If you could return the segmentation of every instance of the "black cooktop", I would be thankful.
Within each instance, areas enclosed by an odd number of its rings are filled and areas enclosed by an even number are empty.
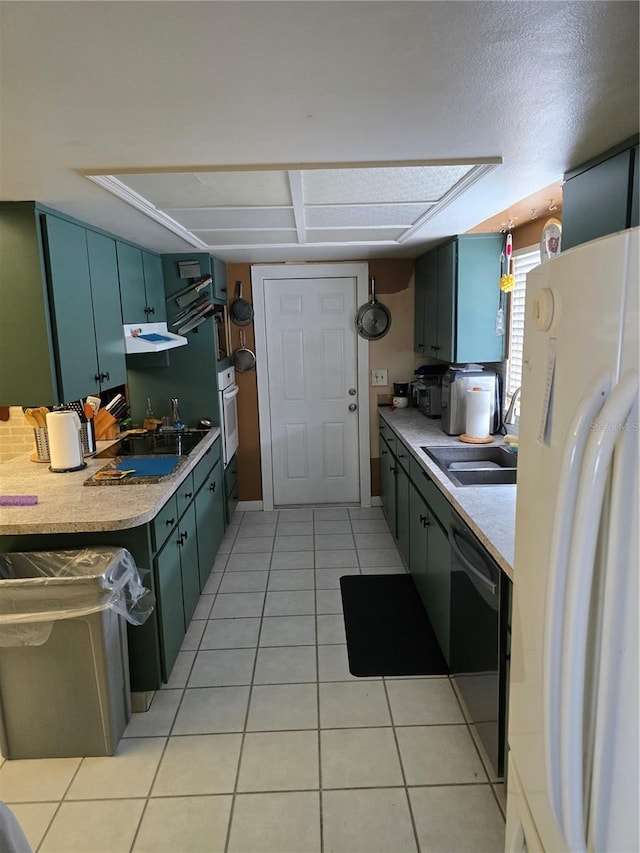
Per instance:
[[[183,456],[189,454],[204,437],[208,434],[208,430],[191,430],[161,433],[150,433],[146,435],[133,435],[127,436],[103,450],[95,454],[95,459],[109,459],[117,457],[156,455],[168,455]]]

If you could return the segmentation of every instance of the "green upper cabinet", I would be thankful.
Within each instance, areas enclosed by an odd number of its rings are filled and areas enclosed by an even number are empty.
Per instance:
[[[101,388],[112,388],[126,383],[126,366],[124,340],[119,305],[119,285],[115,239],[87,229],[86,235],[89,266],[98,366],[99,384]]]
[[[563,189],[562,234],[561,247],[563,251],[575,246],[614,232],[638,225],[638,137],[636,136],[566,174]]]
[[[228,292],[226,268],[226,264],[215,256],[211,256],[212,271],[213,279],[213,293],[214,301],[223,303],[227,303],[228,299]]]
[[[126,382],[124,344],[118,308],[118,276],[114,239],[88,230],[70,221],[46,214],[42,218],[53,325],[55,329],[55,348],[61,401],[70,401]]]
[[[142,255],[146,301],[146,306],[149,310],[147,314],[148,322],[165,322],[167,317],[162,264],[161,256],[143,250]]]
[[[504,334],[496,334],[496,316],[500,303],[500,257],[503,239],[501,234],[457,236],[416,259],[415,335],[414,346],[416,352],[446,362],[500,361],[504,356]]]
[[[2,267],[0,327],[0,351],[2,366],[0,377],[0,404],[5,405],[50,405],[68,402],[126,382],[125,356],[120,314],[117,269],[114,240],[30,202],[0,204],[0,263]]]
[[[129,363],[127,376],[131,402],[131,409],[134,420],[143,420],[147,398],[151,399],[157,416],[169,415],[169,402],[172,397],[178,397],[180,402],[180,414],[185,424],[194,425],[202,417],[210,418],[217,426],[219,419],[217,381],[217,337],[214,317],[208,317],[200,326],[185,333],[189,344],[171,350],[167,366],[146,366]],[[176,295],[182,293],[187,285],[200,276],[180,278],[180,262],[198,260],[200,267],[200,275],[211,274],[210,255],[203,253],[177,253],[162,255],[163,276],[166,298],[167,319],[170,330],[174,330],[172,323],[179,312],[184,309],[178,304]]]
[[[167,320],[162,272],[162,261],[160,257],[123,242],[117,241],[117,252],[120,287],[120,296],[122,308],[122,322],[126,324],[138,323],[163,322]]]

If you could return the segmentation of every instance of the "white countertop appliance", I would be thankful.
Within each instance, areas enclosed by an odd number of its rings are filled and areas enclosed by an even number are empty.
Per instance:
[[[459,435],[465,433],[466,427],[466,392],[477,386],[491,392],[490,421],[492,425],[491,432],[496,432],[500,426],[500,406],[497,375],[494,371],[486,369],[477,364],[452,364],[442,377],[441,400],[441,425],[444,432],[450,435]]]
[[[509,752],[506,837],[507,851],[637,851],[640,847],[638,819],[639,779],[638,499],[639,231],[635,228],[576,247],[536,267],[527,277],[522,402],[520,422],[508,735]]]

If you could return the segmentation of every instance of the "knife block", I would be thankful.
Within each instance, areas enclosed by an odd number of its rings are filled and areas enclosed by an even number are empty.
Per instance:
[[[94,422],[95,436],[97,440],[111,440],[119,438],[119,428],[116,419],[105,409],[99,409],[94,418]]]

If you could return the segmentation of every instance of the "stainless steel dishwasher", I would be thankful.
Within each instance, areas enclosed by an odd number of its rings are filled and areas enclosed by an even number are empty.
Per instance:
[[[463,520],[453,512],[448,532],[452,551],[451,574],[450,673],[466,706],[468,719],[482,744],[498,778],[503,776],[504,769],[506,702],[507,625],[508,607],[504,597],[509,593],[509,584],[503,582],[502,571]]]

